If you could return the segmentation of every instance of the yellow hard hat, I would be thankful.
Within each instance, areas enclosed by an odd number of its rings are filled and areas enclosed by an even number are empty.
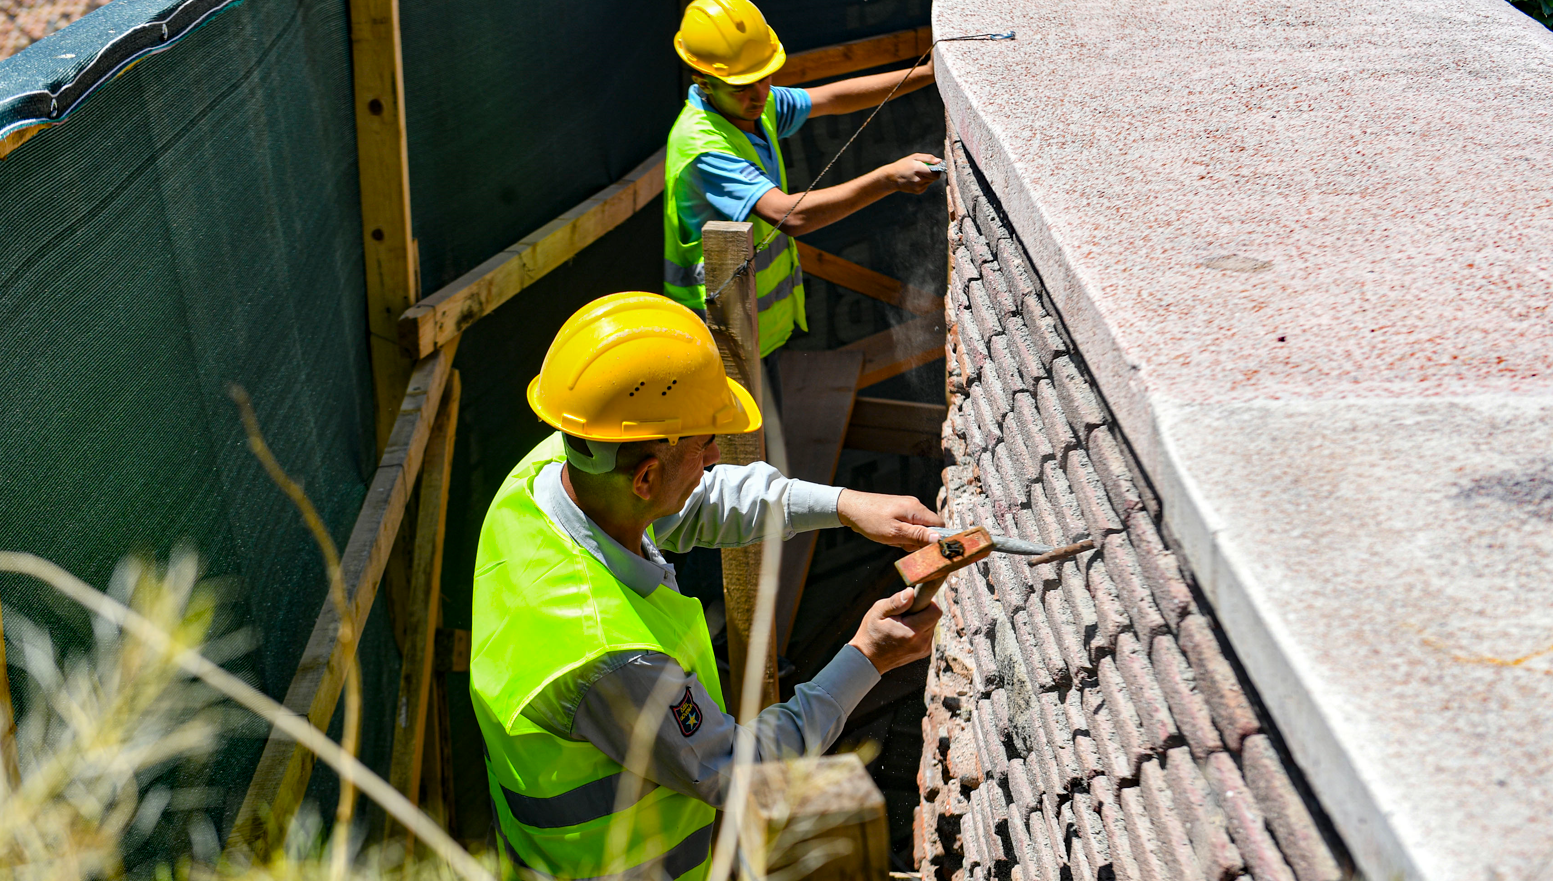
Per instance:
[[[594,441],[623,442],[713,434],[735,434],[755,431],[762,426],[762,415],[748,391],[726,375],[719,351],[706,325],[695,313],[665,297],[641,291],[612,294],[588,303],[565,322],[547,352],[539,375],[528,385],[528,402],[543,421],[570,435]]]
[[[769,27],[759,9],[749,0],[693,0],[684,11],[681,27],[674,40],[676,51],[691,68],[735,85],[744,85],[758,81],[772,74],[786,63],[785,51],[774,30]]]

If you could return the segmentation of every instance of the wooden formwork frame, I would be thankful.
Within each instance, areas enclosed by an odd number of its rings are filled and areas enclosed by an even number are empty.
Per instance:
[[[663,152],[654,155],[620,180],[420,302],[415,243],[410,233],[409,190],[397,0],[352,0],[351,7],[372,360],[381,461],[341,561],[353,620],[365,620],[389,564],[417,475],[421,475],[421,509],[411,539],[406,664],[400,695],[407,721],[396,724],[391,782],[415,802],[427,754],[447,751],[445,711],[438,722],[434,674],[442,533],[458,402],[458,383],[452,364],[461,331],[615,228],[663,191]],[[943,299],[800,243],[800,258],[805,272],[918,314],[918,318],[844,348],[861,356],[858,390],[943,356]],[[272,732],[229,837],[229,844],[263,854],[277,843],[304,797],[314,758],[290,739]],[[333,715],[357,641],[343,641],[334,605],[325,601],[284,702],[323,730]],[[790,85],[916,58],[931,42],[930,29],[920,28],[792,55],[778,82]],[[907,431],[904,440],[877,424],[895,401],[854,407],[842,438],[857,438],[861,448],[913,453],[923,449],[925,430]],[[775,698],[774,663],[768,669],[763,705]],[[445,782],[434,772],[428,786],[440,791]],[[859,411],[873,414],[864,425],[854,422]],[[441,735],[427,736],[428,718]],[[913,426],[925,417],[913,411]]]

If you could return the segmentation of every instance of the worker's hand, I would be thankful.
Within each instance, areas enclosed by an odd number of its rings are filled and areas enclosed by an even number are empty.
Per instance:
[[[861,492],[844,488],[838,500],[838,515],[844,525],[876,542],[913,551],[938,540],[938,536],[926,527],[943,525],[943,520],[914,497]]]
[[[940,164],[943,160],[930,154],[914,153],[880,169],[886,181],[898,191],[913,193],[922,193],[940,178],[943,173],[930,170],[929,166]]]
[[[856,634],[849,644],[859,649],[881,674],[927,656],[931,650],[935,626],[943,613],[936,604],[931,604],[923,610],[913,614],[903,615],[913,602],[913,589],[908,588],[875,603],[865,615]]]

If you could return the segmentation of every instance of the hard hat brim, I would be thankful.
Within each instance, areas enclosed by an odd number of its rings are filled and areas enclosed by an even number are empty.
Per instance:
[[[763,425],[763,416],[752,396],[743,386],[730,378],[723,378],[738,406],[738,412],[730,422],[718,425],[682,425],[679,431],[672,435],[648,431],[634,431],[617,430],[613,433],[563,426],[560,413],[550,413],[540,402],[539,388],[541,376],[535,376],[528,386],[526,395],[531,408],[545,423],[574,436],[590,440],[614,442],[626,442],[686,437],[710,434],[743,434],[759,430]]]

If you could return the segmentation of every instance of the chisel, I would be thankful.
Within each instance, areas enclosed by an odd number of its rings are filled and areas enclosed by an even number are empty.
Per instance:
[[[981,526],[976,526],[954,534],[946,529],[933,530],[940,536],[939,540],[897,561],[894,565],[906,584],[915,586],[913,603],[906,614],[921,611],[929,605],[949,574],[979,561],[995,551],[1033,557],[1032,566],[1069,558],[1095,547],[1093,540],[1086,538],[1067,546],[1053,547],[1008,537],[994,536]]]

